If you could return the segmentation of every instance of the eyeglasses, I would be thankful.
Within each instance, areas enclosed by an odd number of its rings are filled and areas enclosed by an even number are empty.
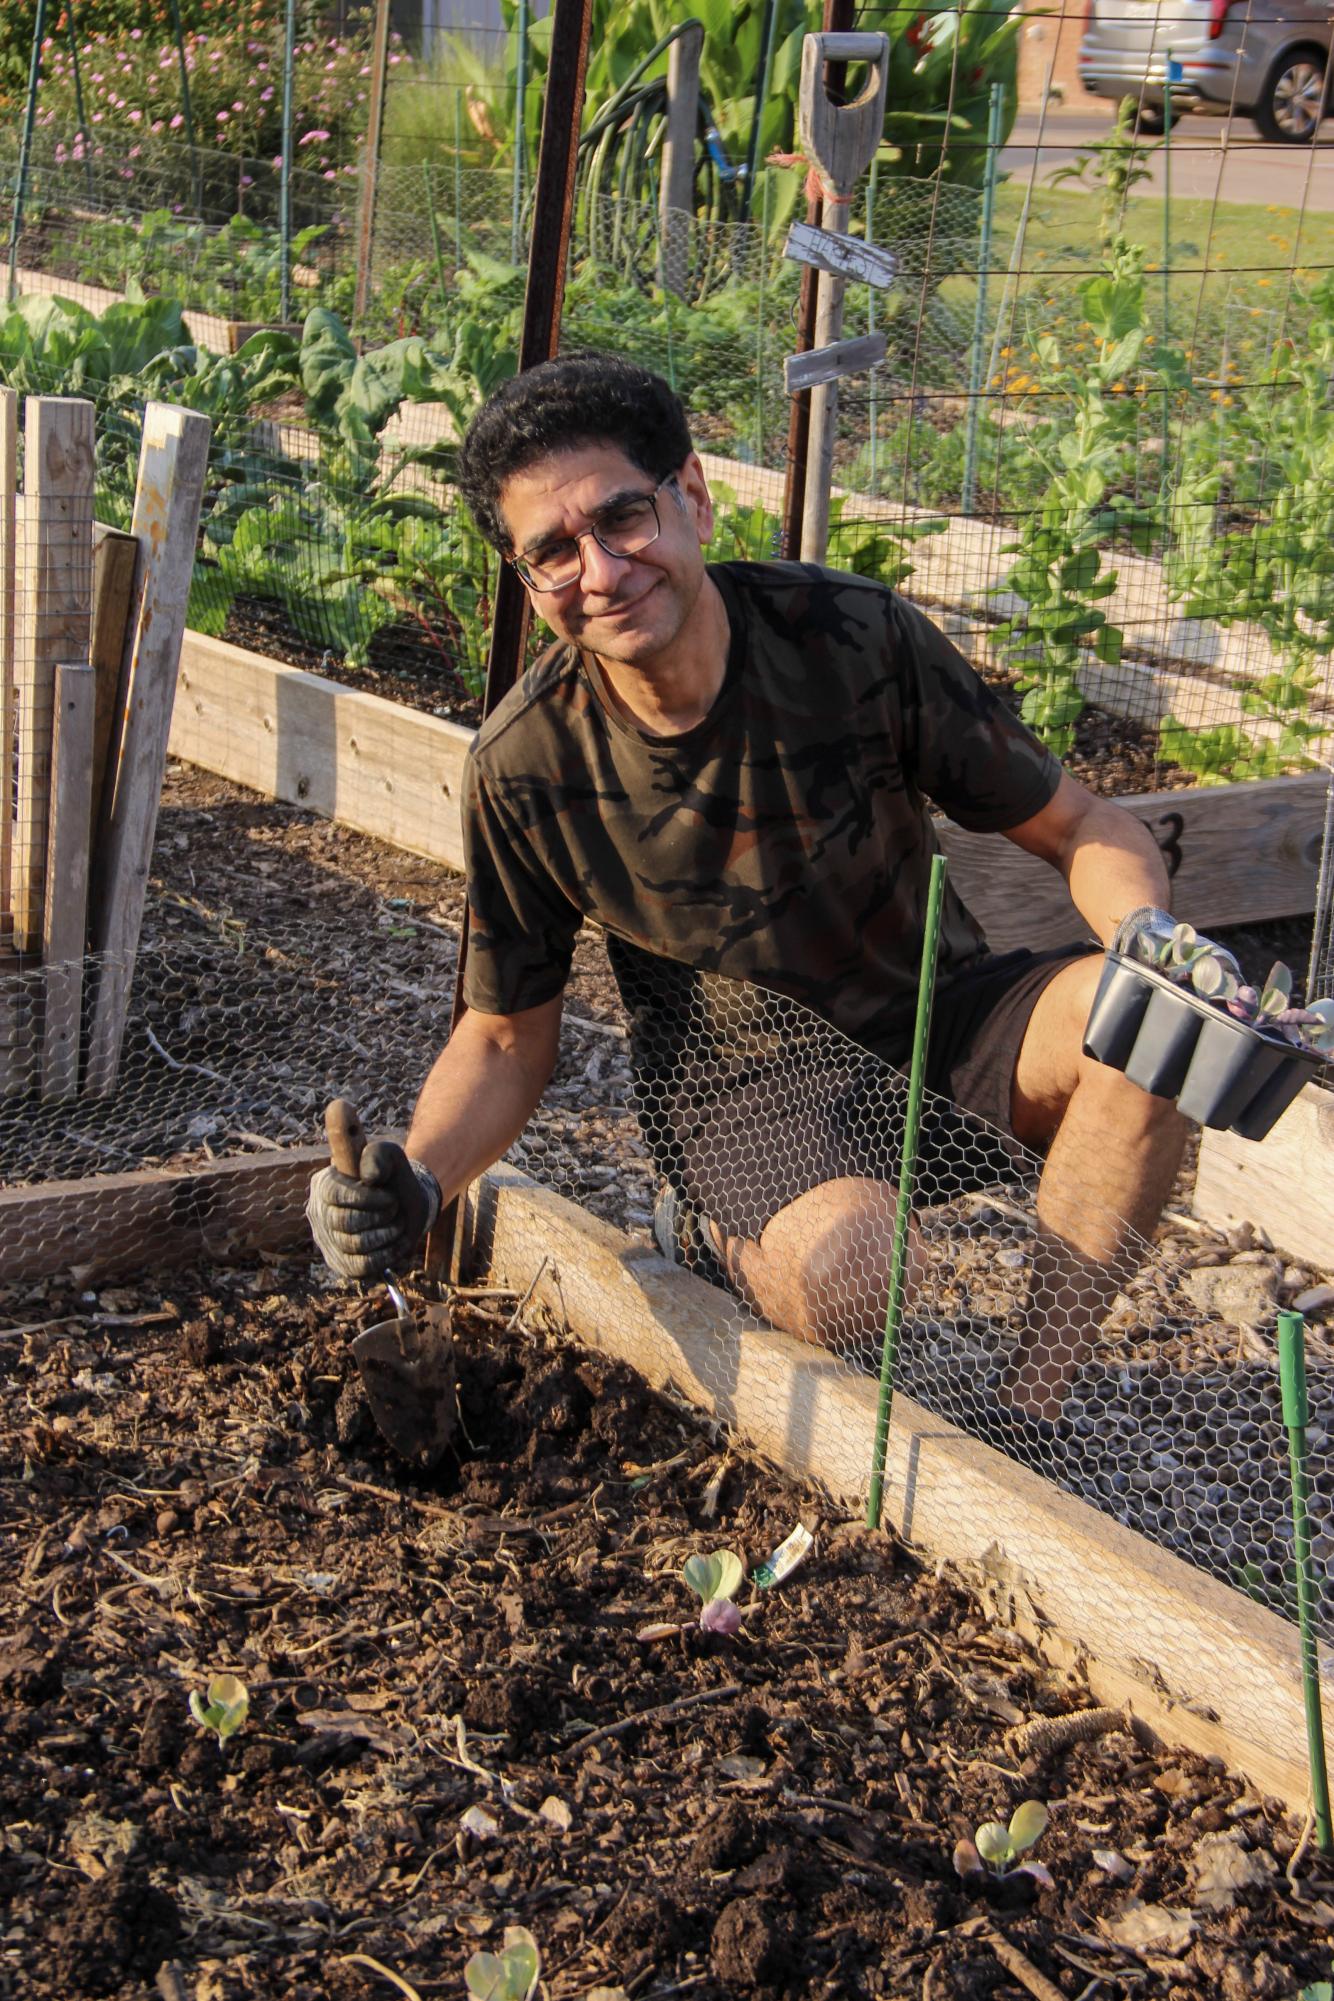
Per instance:
[[[522,581],[531,589],[542,592],[563,590],[583,576],[583,540],[590,535],[607,554],[620,558],[636,555],[654,543],[662,532],[657,503],[658,495],[678,478],[675,472],[668,474],[650,494],[625,497],[604,511],[596,522],[578,534],[546,545],[537,563],[516,555],[509,558]]]

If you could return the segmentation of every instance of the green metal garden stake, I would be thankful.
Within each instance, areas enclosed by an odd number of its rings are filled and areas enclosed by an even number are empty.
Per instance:
[[[937,968],[941,914],[947,874],[946,857],[936,854],[931,865],[895,1219],[889,1287],[881,1359],[879,1395],[867,1516],[868,1528],[880,1527],[885,1465],[906,1273],[909,1229],[913,1198],[926,1063]]]
[[[1278,1340],[1283,1419],[1289,1441],[1294,1565],[1302,1674],[1316,1840],[1322,1855],[1334,1855],[1334,1829],[1332,1825],[1320,1685],[1318,1645],[1315,1633],[1310,1549],[1306,1428],[1308,1417],[1303,1314],[1287,1309],[1278,1313]]]
[[[294,140],[294,59],[296,24],[296,0],[286,0],[284,42],[280,185],[280,299],[279,318],[284,323],[289,322],[291,311],[291,163]]]
[[[977,447],[983,385],[982,376],[989,273],[1005,87],[997,81],[990,88],[987,146],[980,233],[977,295],[970,358],[970,376],[960,511],[967,517],[975,512],[976,496]]]
[[[46,20],[46,0],[37,0],[34,23],[28,84],[17,177],[11,219],[8,253],[7,301],[12,307],[17,297],[17,261],[30,168],[37,96],[41,72],[41,56]]]
[[[1172,125],[1172,54],[1170,48],[1165,53],[1164,112],[1164,133],[1163,142],[1164,164],[1163,233],[1163,324],[1162,337],[1165,349],[1170,344],[1171,200],[1170,156]],[[1163,396],[1163,428],[1162,461],[1164,476],[1171,463],[1170,434],[1170,391],[1165,388]]]
[[[876,371],[874,367],[869,371],[869,492],[878,497],[878,400]],[[865,239],[868,245],[875,242],[875,209],[878,192],[878,156],[872,160],[869,172],[866,205]],[[875,332],[875,286],[867,286],[867,333]]]
[[[462,87],[456,87],[454,102],[454,189],[456,273],[463,268],[462,217],[462,108],[464,92]]]

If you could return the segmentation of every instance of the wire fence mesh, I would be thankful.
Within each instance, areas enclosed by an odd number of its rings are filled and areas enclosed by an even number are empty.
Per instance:
[[[1041,1161],[975,1115],[927,1094],[896,1385],[926,1411],[1001,1450],[1164,1550],[1288,1619],[1294,1616],[1291,1529],[1277,1368],[1265,1332],[1242,1340],[1234,1322],[1209,1309],[1189,1262],[1152,1248],[1089,1200],[1082,1230],[1089,1245],[1113,1230],[1117,1256],[1087,1284],[1044,1218]],[[723,1311],[709,1391],[725,1404],[739,1339],[767,1325],[794,1335],[863,1395],[881,1365],[891,1220],[903,1138],[904,1075],[787,997],[637,954],[624,964],[613,955],[628,1006],[623,1025],[566,1013],[557,1068],[538,1113],[508,1158],[526,1173],[707,1282]],[[205,1184],[213,1165],[318,1142],[325,1099],[338,1092],[358,1103],[368,1129],[401,1129],[409,1115],[424,1056],[439,1040],[440,995],[456,946],[442,935],[428,981],[386,980],[371,958],[339,968],[253,937],[167,937],[159,933],[139,956],[118,1091],[55,1102],[42,1095],[41,1034],[61,971],[55,966],[0,978],[0,1169],[9,1192],[0,1208],[0,1269],[18,1278],[58,1241],[74,1269],[90,1254],[76,1202],[23,1203],[18,1191],[70,1201],[69,1181],[99,1175],[99,1235],[123,1205],[126,1230],[142,1229],[133,1170],[153,1167],[206,1177],[183,1186],[171,1223],[193,1219],[216,1254],[262,1239],[274,1184],[240,1179],[223,1199]],[[1312,1331],[1312,1533],[1321,1632],[1334,1624],[1327,1583],[1334,1538],[1334,1369],[1318,1327]],[[1037,1359],[1055,1417],[1026,1415],[1020,1380]],[[1154,1631],[1126,1632],[1123,1665],[1154,1658]],[[870,1466],[839,1467],[846,1492],[869,1480]],[[106,970],[93,959],[80,969],[88,997]],[[864,1453],[866,1431],[850,1428],[839,1450]],[[793,1437],[809,1430],[811,1412],[786,1411]],[[1252,1741],[1265,1739],[1263,1701],[1257,1692]]]

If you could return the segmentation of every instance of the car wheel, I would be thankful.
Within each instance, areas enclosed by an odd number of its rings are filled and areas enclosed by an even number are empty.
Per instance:
[[[1164,111],[1161,105],[1130,100],[1134,107],[1133,116],[1134,129],[1138,135],[1153,136],[1162,134],[1165,129],[1165,120]]]
[[[1277,143],[1308,144],[1316,138],[1321,118],[1330,108],[1325,101],[1325,56],[1319,49],[1309,48],[1290,51],[1279,57],[1271,69],[1251,117],[1264,140]]]

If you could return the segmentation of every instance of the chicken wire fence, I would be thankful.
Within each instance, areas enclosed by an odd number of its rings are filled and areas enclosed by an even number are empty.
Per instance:
[[[838,1441],[844,1492],[867,1480],[865,1411],[879,1364],[906,1085],[903,1074],[786,997],[636,954],[613,956],[628,1010],[619,1022],[566,1013],[555,1074],[536,1114],[507,1159],[526,1174],[709,1283],[719,1318],[705,1384],[719,1412],[728,1412],[741,1353],[767,1323],[812,1344],[824,1370],[844,1383],[863,1415]],[[1045,1222],[1040,1161],[982,1121],[927,1094],[896,1384],[928,1412],[991,1444],[1167,1551],[1288,1618],[1294,1616],[1291,1527],[1277,1368],[1261,1335],[1249,1341],[1196,1307],[1171,1261],[1083,1198],[1083,1243],[1117,1243],[1118,1269],[1091,1283]],[[336,1093],[356,1102],[368,1130],[402,1129],[441,1029],[453,945],[444,940],[429,981],[386,978],[370,959],[330,973],[286,951],[214,937],[156,941],[138,954],[125,1046],[114,1091],[53,1100],[43,1095],[42,1042],[61,968],[9,973],[0,982],[0,1264],[7,1281],[50,1266],[52,1232],[76,1275],[89,1251],[79,1229],[80,1202],[96,1201],[102,1243],[123,1206],[125,1231],[144,1230],[126,1174],[141,1168],[192,1170],[320,1140],[323,1104]],[[1317,1329],[1312,1346],[1313,1546],[1322,1632],[1334,1627],[1327,1577],[1334,1548],[1334,1379]],[[273,1188],[234,1181],[224,1204],[200,1181],[184,1184],[172,1220],[195,1219],[218,1257],[263,1241]],[[774,1387],[773,1435],[801,1439],[812,1422],[796,1390]],[[1056,1416],[1036,1421],[1019,1409],[1025,1370]],[[1153,1632],[1126,1633],[1126,1660],[1153,1658]],[[89,960],[81,974],[90,996],[109,969]],[[52,1182],[59,1202],[24,1202]],[[1266,1736],[1260,1690],[1253,1734]]]

